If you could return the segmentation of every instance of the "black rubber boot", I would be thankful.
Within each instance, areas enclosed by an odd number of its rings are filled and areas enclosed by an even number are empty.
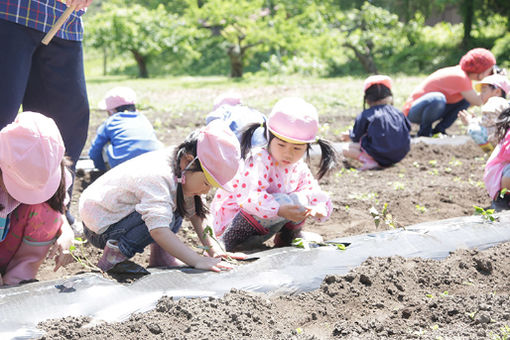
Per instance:
[[[253,236],[260,235],[264,235],[269,232],[263,227],[250,215],[241,210],[234,218],[223,234],[221,235],[220,240],[224,243],[225,249],[228,252],[240,250],[238,246],[244,243]]]
[[[496,199],[492,201],[491,205],[491,209],[494,209],[496,213],[502,211],[506,210],[510,210],[510,194],[505,194],[502,199],[502,196],[501,198],[499,191]]]

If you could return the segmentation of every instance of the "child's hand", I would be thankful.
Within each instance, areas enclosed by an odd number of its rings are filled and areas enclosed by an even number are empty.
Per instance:
[[[474,115],[470,113],[466,110],[461,110],[458,114],[458,116],[461,120],[464,125],[467,126],[468,126],[472,117],[474,117]]]
[[[61,228],[61,234],[51,249],[49,253],[48,257],[55,258],[55,264],[54,271],[57,271],[61,266],[65,266],[72,262],[73,262],[73,258],[69,251],[69,250],[73,243],[74,235],[72,230],[65,217],[61,216],[63,220],[63,224]]]
[[[210,270],[210,271],[219,272],[223,270],[230,270],[234,268],[229,264],[221,260],[221,258],[217,258],[209,257],[202,256],[200,260],[196,263],[194,267],[197,269]]]
[[[340,138],[342,142],[343,141],[346,142],[351,140],[350,137],[350,136],[349,132],[344,132],[340,134]]]
[[[298,223],[302,221],[307,217],[309,213],[309,209],[303,209],[303,207],[299,205],[281,205],[278,211],[278,216],[282,217],[293,222],[294,222]]]
[[[327,216],[327,212],[326,207],[322,206],[315,206],[310,208],[309,207],[309,211],[308,216],[311,216],[318,219],[321,219]]]

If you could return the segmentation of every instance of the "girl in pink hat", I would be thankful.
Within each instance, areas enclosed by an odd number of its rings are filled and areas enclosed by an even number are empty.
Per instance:
[[[68,199],[67,190],[73,180],[68,169],[68,162],[64,156],[65,148],[59,131],[53,120],[38,113],[24,112],[19,114],[14,122],[8,125],[0,131],[0,168],[1,172],[0,185],[0,284],[14,284],[35,279],[38,269],[46,257],[51,246],[56,243],[49,255],[55,255],[55,270],[73,261],[67,251],[72,244],[74,234],[64,215]]]
[[[459,116],[463,124],[468,128],[467,132],[478,145],[486,152],[492,152],[498,141],[495,135],[496,131],[496,120],[503,110],[510,106],[506,98],[507,95],[510,90],[510,82],[506,76],[501,74],[495,74],[487,77],[475,85],[475,89],[479,92],[483,103],[481,110],[481,116],[477,117],[466,110],[459,112]]]
[[[309,152],[311,143],[319,143],[322,154],[318,176],[319,180],[337,164],[335,152],[330,143],[317,137],[318,127],[318,114],[314,107],[300,98],[284,98],[276,103],[266,123],[262,124],[268,139],[268,146],[251,148],[252,134],[262,125],[258,124],[250,125],[241,137],[242,155],[245,161],[232,182],[233,192],[218,189],[211,205],[214,229],[216,234],[224,244],[227,251],[256,247],[276,234],[274,242],[276,246],[290,245],[294,238],[301,237],[309,240],[322,241],[318,234],[301,232],[307,218],[312,217],[322,222],[330,216],[332,209],[331,201],[328,195],[322,191],[302,157]]]
[[[400,110],[393,107],[392,82],[388,76],[382,75],[375,75],[367,78],[364,83],[364,94],[363,103],[364,111],[357,116],[352,130],[341,135],[342,141],[351,141],[343,152],[343,156],[358,160],[363,164],[360,170],[366,170],[390,166],[403,159],[410,149],[410,123]],[[365,109],[366,103],[370,107]]]
[[[207,194],[213,186],[228,188],[228,183],[234,176],[239,166],[240,148],[237,138],[222,121],[217,120],[212,122],[205,127],[190,134],[186,140],[175,148],[167,148],[147,153],[120,164],[103,175],[83,191],[79,203],[79,210],[84,226],[85,235],[92,245],[105,250],[97,266],[105,272],[138,253],[142,253],[148,245],[151,249],[149,267],[174,266],[184,263],[196,268],[216,271],[231,268],[227,263],[221,261],[221,257],[226,255],[208,235],[204,234],[204,220],[208,211],[203,202],[201,196]],[[209,256],[201,256],[183,243],[175,234],[180,228],[184,217],[190,221],[201,241],[207,249]],[[243,258],[241,254],[229,254],[235,258]]]

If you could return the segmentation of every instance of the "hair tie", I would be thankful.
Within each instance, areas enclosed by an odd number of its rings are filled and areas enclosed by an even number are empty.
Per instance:
[[[175,176],[174,178],[176,182],[182,185],[183,184],[185,184],[185,178],[184,173],[180,176],[182,177],[179,177]]]

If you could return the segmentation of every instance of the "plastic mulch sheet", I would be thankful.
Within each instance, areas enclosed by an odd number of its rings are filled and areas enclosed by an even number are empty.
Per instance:
[[[150,270],[152,274],[144,277],[130,285],[123,285],[105,278],[98,274],[86,274],[59,280],[27,284],[16,287],[0,289],[0,339],[24,339],[36,337],[44,334],[35,327],[41,321],[69,316],[89,316],[96,322],[106,321],[110,322],[123,320],[133,313],[146,311],[154,308],[158,299],[163,296],[184,297],[221,297],[232,288],[253,292],[268,292],[276,294],[290,294],[317,289],[327,274],[345,275],[350,269],[357,267],[368,257],[383,257],[395,255],[439,259],[446,257],[451,251],[461,248],[473,248],[484,249],[510,240],[510,213],[499,214],[500,220],[492,223],[484,221],[479,216],[465,217],[424,223],[390,231],[360,235],[332,240],[351,244],[344,251],[332,246],[319,247],[306,250],[295,248],[281,248],[250,255],[260,257],[257,261],[242,265],[229,272],[216,273],[187,269]]]

